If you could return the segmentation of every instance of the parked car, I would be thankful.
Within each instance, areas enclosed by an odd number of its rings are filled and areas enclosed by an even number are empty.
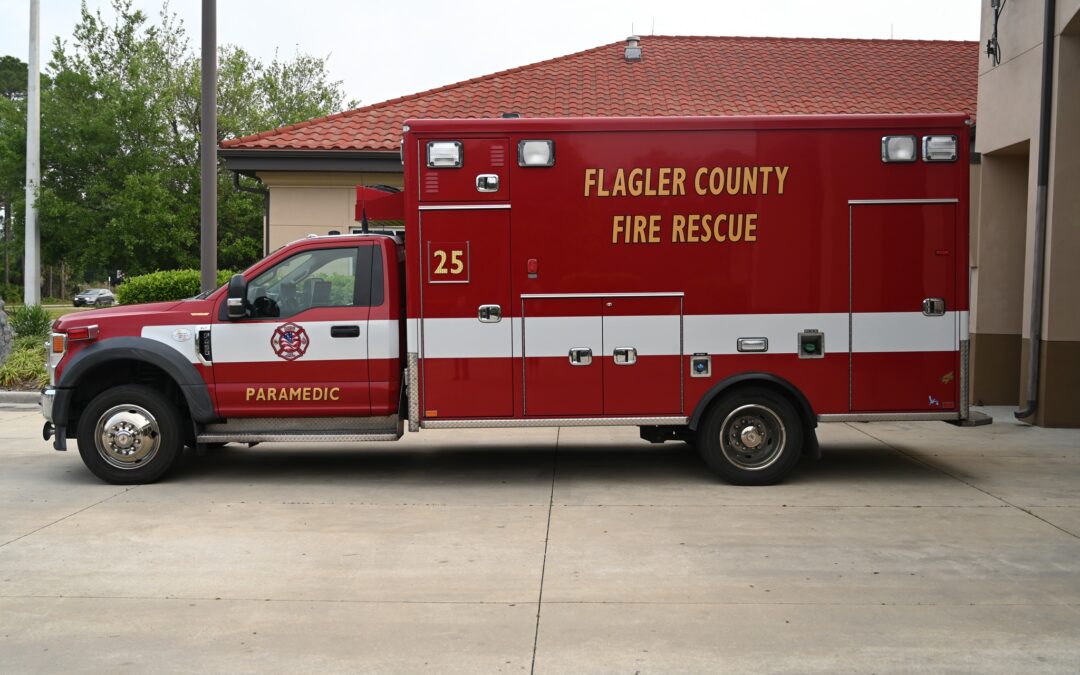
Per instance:
[[[115,296],[109,289],[87,289],[74,297],[73,303],[75,307],[86,306],[109,306],[115,304],[116,300]]]

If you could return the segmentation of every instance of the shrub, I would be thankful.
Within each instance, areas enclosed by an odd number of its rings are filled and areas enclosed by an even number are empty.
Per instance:
[[[17,284],[6,284],[0,283],[0,296],[7,305],[21,304],[24,296],[24,290],[22,286]]]
[[[161,271],[129,278],[116,290],[117,299],[120,304],[133,304],[179,300],[197,295],[200,291],[200,270],[184,269]],[[234,273],[227,270],[220,270],[217,275],[218,286],[225,284]]]
[[[7,389],[38,389],[48,385],[48,378],[45,366],[43,339],[35,336],[23,336],[17,338],[11,353],[0,367],[0,388]]]
[[[48,335],[53,320],[49,312],[39,305],[18,306],[10,313],[10,323],[15,334],[21,337],[31,337],[43,339]]]

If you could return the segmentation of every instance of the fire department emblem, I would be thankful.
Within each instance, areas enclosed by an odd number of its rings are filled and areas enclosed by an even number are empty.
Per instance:
[[[270,339],[271,346],[277,356],[288,361],[293,361],[300,358],[306,353],[310,341],[305,329],[298,325],[290,322],[280,326],[275,330]]]

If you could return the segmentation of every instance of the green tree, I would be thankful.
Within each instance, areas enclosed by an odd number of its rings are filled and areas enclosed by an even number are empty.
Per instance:
[[[25,98],[28,81],[28,64],[13,56],[0,56],[0,96],[10,100],[16,100]]]
[[[128,0],[111,0],[115,19],[109,21],[83,3],[80,18],[68,39],[55,41],[42,90],[42,187],[38,197],[45,265],[64,263],[87,279],[100,279],[117,268],[129,274],[198,266],[199,204],[200,63],[182,22],[165,6],[157,22],[152,22]],[[340,82],[329,79],[326,59],[298,53],[291,59],[263,63],[238,47],[225,45],[219,48],[218,141],[335,112],[345,105]],[[229,172],[219,167],[219,265],[239,270],[261,255],[262,203],[258,196],[233,190]],[[16,90],[12,97],[0,98],[0,196],[22,185],[25,142],[23,101]],[[0,87],[17,80],[18,59],[0,59]],[[11,192],[14,212],[21,214],[23,196]]]
[[[28,84],[28,65],[13,56],[2,56],[0,60],[0,225],[2,229],[3,255],[3,281],[6,285],[10,280],[9,270],[11,261],[13,214],[16,202],[22,203],[23,186],[22,179],[25,174],[19,171],[25,167],[25,107],[24,103]],[[10,300],[6,287],[1,294],[5,300]]]

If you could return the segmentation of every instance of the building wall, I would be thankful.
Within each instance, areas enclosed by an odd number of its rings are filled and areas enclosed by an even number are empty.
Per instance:
[[[1028,397],[1026,388],[1035,222],[1044,6],[1043,2],[1009,2],[997,23],[1003,61],[995,67],[988,58],[980,63],[976,150],[982,154],[973,264],[971,400],[991,404],[1024,404]],[[1056,8],[1050,162],[1047,203],[1046,257],[1040,349],[1039,409],[1032,421],[1039,425],[1080,427],[1080,264],[1080,128],[1080,0],[1058,0]],[[982,42],[990,37],[993,23],[989,2],[982,3]]]
[[[355,187],[360,184],[382,184],[401,187],[403,178],[402,173],[289,172],[258,172],[258,176],[269,191],[270,205],[268,251],[274,250],[287,243],[311,234],[325,235],[334,230],[345,233],[358,224],[355,220]]]

